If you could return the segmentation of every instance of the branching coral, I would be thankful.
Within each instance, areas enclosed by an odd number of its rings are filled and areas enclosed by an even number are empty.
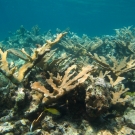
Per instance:
[[[116,39],[115,37],[114,41],[109,41],[114,45],[112,46],[116,46],[120,48],[119,51],[119,52],[125,56],[125,54],[123,54],[123,51],[127,53],[127,54],[131,53],[132,54],[134,53],[135,45],[134,40],[135,42],[135,32],[134,34],[135,30],[131,27],[133,26],[128,26],[130,27],[126,27],[119,29],[115,29],[116,33]]]
[[[129,97],[122,94],[126,92],[130,89],[123,87],[125,82],[127,88],[132,82],[129,80],[130,84],[126,83],[128,82],[127,76],[135,76],[133,71],[135,68],[134,52],[135,44],[135,37],[129,27],[120,30],[116,30],[117,35],[113,36],[106,35],[101,38],[90,38],[85,35],[81,38],[73,34],[72,37],[67,36],[58,44],[57,44],[60,40],[66,33],[61,33],[57,35],[55,40],[51,41],[47,40],[43,46],[38,44],[37,47],[39,48],[33,48],[33,46],[28,50],[24,48],[20,50],[13,48],[6,51],[2,49],[0,51],[0,68],[1,66],[0,72],[9,79],[5,80],[6,85],[2,80],[2,84],[1,92],[8,88],[4,101],[9,97],[9,103],[12,99],[12,108],[13,112],[9,113],[3,114],[1,121],[12,120],[16,114],[15,118],[19,118],[19,115],[26,118],[31,117],[29,118],[35,119],[31,125],[31,129],[37,125],[42,119],[47,114],[43,112],[44,107],[59,107],[60,111],[65,113],[66,112],[73,112],[73,116],[75,114],[85,116],[85,118],[93,118],[101,117],[105,113],[109,113],[116,107],[128,101]],[[23,27],[19,30],[17,34],[22,33],[19,37],[27,37],[27,33]],[[42,37],[43,41],[52,37],[51,31],[48,32],[49,36],[42,35],[38,37]],[[35,27],[32,35],[36,38],[39,33],[38,27]],[[10,80],[16,85],[14,88],[10,89]],[[51,50],[51,47],[56,44],[61,48],[58,48]],[[17,61],[13,62],[14,56]],[[99,64],[99,69],[95,68]],[[33,45],[37,43],[32,41]],[[37,114],[40,114],[36,120]],[[9,90],[11,92],[8,97]],[[88,53],[89,51],[95,54]],[[9,57],[12,55],[13,59]],[[126,49],[125,53],[122,52]],[[59,49],[59,52],[55,51]],[[125,77],[121,77],[122,74]],[[89,66],[94,64],[94,66]],[[18,39],[19,41],[22,39]],[[71,116],[72,114],[68,114]],[[11,41],[12,44],[12,38]]]
[[[85,100],[86,106],[86,111],[89,117],[95,117],[99,116],[108,110],[108,108],[111,108],[109,107],[118,103],[124,104],[122,103],[124,103],[128,100],[129,96],[127,96],[123,98],[120,96],[124,93],[130,89],[127,88],[125,89],[123,84],[120,84],[123,79],[126,79],[123,77],[116,77],[118,78],[114,81],[110,75],[108,75],[109,73],[107,70],[103,75],[103,73],[101,70],[98,77],[95,77],[92,75],[89,76],[88,80],[90,80],[89,85],[87,88]],[[107,75],[111,83],[106,82],[105,79],[105,78]]]
[[[54,78],[53,74],[49,73],[50,74],[50,78],[46,80],[49,85],[53,88],[53,92],[51,93],[50,91],[40,84],[40,82],[35,82],[31,84],[31,88],[33,89],[41,92],[44,93],[45,98],[44,98],[42,102],[46,104],[47,104],[55,100],[56,100],[64,95],[75,88],[79,85],[83,83],[87,78],[89,76],[89,72],[90,72],[94,69],[92,68],[94,67],[90,66],[83,67],[81,71],[75,76],[74,77],[75,73],[75,70],[77,66],[76,65],[72,65],[72,66],[68,68],[65,72],[65,75],[64,76],[60,76],[58,73],[56,78],[55,76]],[[56,83],[53,82],[58,82]]]
[[[119,77],[119,75],[115,81],[114,81],[110,75],[107,75],[110,81],[110,83],[112,86],[113,87],[118,84],[123,80],[126,78],[123,77]]]
[[[0,50],[1,59],[1,63],[0,68],[1,66],[0,72],[1,72],[6,76],[15,84],[21,83],[22,82],[24,78],[31,69],[41,60],[48,51],[50,51],[50,48],[60,40],[66,33],[61,33],[60,35],[59,33],[54,41],[48,41],[50,40],[45,41],[48,42],[41,47],[36,49],[35,49],[31,57],[30,55],[26,53],[24,49],[21,50],[22,52],[27,58],[28,59],[23,66],[20,67],[18,71],[14,65],[14,67],[10,69],[9,66],[9,64],[6,58],[7,58],[7,55],[8,51],[2,52],[4,51]]]
[[[134,38],[133,33],[131,28],[133,27],[131,26],[127,26],[129,27],[125,27],[120,29],[115,29],[116,33],[116,35],[119,39],[123,40],[127,40],[128,38],[128,40]]]
[[[122,74],[130,71],[135,69],[135,60],[131,58],[133,57],[131,55],[130,59],[126,57],[125,57],[121,60],[120,61],[116,60],[116,58],[112,56],[113,57],[109,57],[109,59],[113,62],[113,66],[112,66],[108,63],[106,58],[102,56],[98,56],[95,52],[93,56],[90,52],[89,55],[93,60],[94,60],[100,65],[107,70],[111,71],[111,72],[117,76],[121,75]]]
[[[75,58],[71,58],[71,55],[67,55],[66,53],[62,54],[61,56],[57,58],[56,55],[56,48],[55,50],[51,50],[47,55],[46,54],[44,58],[43,56],[43,59],[35,66],[38,67],[46,71],[46,70],[52,72],[57,72],[62,73],[71,65],[73,65],[76,59]]]
[[[103,43],[102,39],[98,38],[96,38],[96,41],[91,44],[90,51],[92,52],[96,50],[101,46],[103,45]]]
[[[69,38],[65,38],[67,39],[61,41],[59,44],[60,45],[64,47],[66,49],[72,52],[74,52],[75,55],[86,55],[87,51],[92,51],[90,52],[96,51],[99,47],[103,45],[103,42],[101,38],[97,37],[93,40],[95,41],[89,40],[91,39],[87,39],[83,41],[82,40],[82,44],[80,40],[81,40],[83,39],[78,40],[76,36],[76,39],[74,36],[73,39]]]
[[[121,103],[123,103],[129,99],[129,97],[127,94],[125,98],[121,98],[121,95],[129,90],[129,88],[124,88],[124,85],[121,85],[120,90],[115,92],[112,92],[113,98],[112,96],[112,101],[111,99],[112,104]]]

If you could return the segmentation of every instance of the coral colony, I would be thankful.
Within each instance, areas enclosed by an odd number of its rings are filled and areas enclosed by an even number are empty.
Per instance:
[[[38,26],[34,26],[31,31],[26,30],[22,25],[15,33],[11,33],[10,37],[0,42],[0,135],[19,135],[17,134],[26,135],[38,135],[36,134],[47,135],[108,135],[135,134],[135,84],[134,86],[135,78],[135,28],[131,27],[126,27],[115,30],[116,34],[114,35],[104,35],[101,37],[95,37],[91,38],[84,34],[81,37],[74,33],[67,30],[62,31],[58,28],[55,35],[50,30],[41,35]]]

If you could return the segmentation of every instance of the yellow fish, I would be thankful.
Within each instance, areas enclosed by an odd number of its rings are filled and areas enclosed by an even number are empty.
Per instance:
[[[60,115],[60,112],[57,110],[53,108],[45,108],[44,112],[45,111],[47,111],[55,115]]]

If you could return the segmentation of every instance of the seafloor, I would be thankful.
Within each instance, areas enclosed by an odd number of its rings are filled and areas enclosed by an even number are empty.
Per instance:
[[[135,135],[135,53],[135,28],[130,26],[114,30],[116,31],[115,35],[104,35],[101,37],[90,37],[85,34],[81,37],[67,29],[63,31],[56,29],[56,33],[54,35],[50,30],[41,34],[39,26],[35,26],[30,30],[26,30],[22,25],[16,32],[10,33],[9,37],[0,42],[0,112],[0,135]]]

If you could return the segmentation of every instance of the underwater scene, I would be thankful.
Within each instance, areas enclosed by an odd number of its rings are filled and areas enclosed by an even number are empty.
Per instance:
[[[0,135],[135,135],[135,16],[135,0],[46,0],[0,0],[0,76]]]

